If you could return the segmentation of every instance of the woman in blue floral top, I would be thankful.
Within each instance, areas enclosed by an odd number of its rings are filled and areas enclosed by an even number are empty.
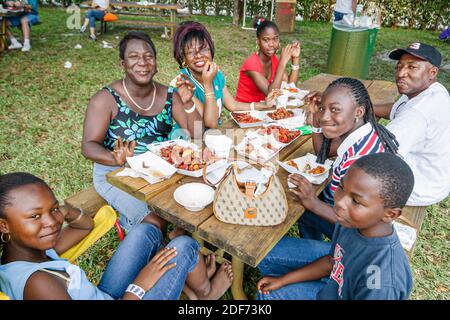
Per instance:
[[[83,131],[82,152],[85,157],[94,161],[93,180],[95,189],[107,202],[120,212],[120,223],[123,228],[128,230],[142,222],[152,223],[164,231],[167,223],[157,216],[151,213],[146,203],[138,200],[108,183],[105,175],[126,163],[126,157],[145,152],[148,144],[168,140],[168,136],[172,129],[173,118],[182,128],[193,134],[194,122],[198,120],[199,128],[196,136],[202,133],[202,120],[197,112],[190,112],[193,108],[192,96],[193,92],[193,86],[188,80],[180,79],[177,84],[178,92],[152,80],[157,71],[156,50],[152,41],[145,33],[132,31],[123,38],[120,43],[120,62],[125,73],[125,78],[113,82],[94,95],[91,99],[86,112]]]

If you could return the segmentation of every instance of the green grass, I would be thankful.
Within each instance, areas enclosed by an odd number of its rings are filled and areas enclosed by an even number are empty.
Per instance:
[[[86,34],[80,35],[77,30],[68,30],[65,25],[67,14],[62,10],[44,7],[41,11],[42,24],[32,28],[32,49],[29,53],[9,52],[0,56],[0,173],[27,171],[39,176],[50,184],[61,201],[70,195],[91,185],[92,173],[92,163],[82,157],[80,149],[84,112],[90,97],[103,86],[122,76],[122,71],[118,64],[118,40],[129,30],[119,26],[99,37],[97,43],[89,41]],[[412,299],[450,299],[449,265],[450,229],[449,219],[449,198],[442,202],[429,208],[412,263],[414,278],[414,287]],[[231,18],[194,16],[193,18],[205,24],[212,34],[216,48],[216,61],[225,74],[229,88],[234,92],[237,84],[240,66],[244,60],[255,48],[255,33],[230,26]],[[398,46],[404,46],[412,42],[421,41],[437,46],[444,56],[444,64],[450,61],[450,52],[448,44],[437,40],[438,32],[398,29],[381,29],[378,35],[368,78],[394,81],[394,62],[382,60],[383,55]],[[302,40],[301,69],[300,80],[305,80],[325,70],[331,30],[330,23],[298,23],[294,34],[282,35],[282,42],[286,43],[295,38]],[[118,237],[112,230],[79,259],[78,263],[96,284],[100,278],[102,271],[118,244]],[[177,73],[177,66],[171,54],[171,42],[161,38],[162,29],[148,29],[158,51],[158,69],[157,80],[167,84]],[[246,267],[244,289],[247,294],[255,294],[255,284],[260,276],[255,269]],[[450,73],[440,72],[438,78],[446,87],[450,87]],[[102,49],[101,40],[114,44],[114,49]],[[63,67],[65,61],[71,61],[73,66],[70,70]],[[77,42],[83,46],[82,50],[73,49]],[[224,299],[232,298],[228,292]],[[296,234],[297,230],[293,228],[290,233]]]

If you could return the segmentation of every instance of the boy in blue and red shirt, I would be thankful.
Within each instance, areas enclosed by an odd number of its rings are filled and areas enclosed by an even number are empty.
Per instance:
[[[264,276],[258,283],[259,299],[303,299],[336,300],[340,299],[359,300],[377,299],[390,300],[403,300],[409,297],[412,287],[412,276],[408,260],[392,224],[394,220],[400,216],[401,212],[413,189],[414,177],[410,168],[401,158],[389,153],[380,153],[362,157],[355,162],[341,180],[334,196],[335,203],[334,208],[338,220],[330,243],[314,240],[287,237],[283,238],[263,260],[258,267]]]

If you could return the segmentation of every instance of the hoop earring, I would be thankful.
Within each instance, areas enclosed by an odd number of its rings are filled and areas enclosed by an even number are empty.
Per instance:
[[[187,68],[188,67],[185,61],[186,60],[183,60],[181,66],[183,68]]]
[[[0,238],[1,242],[5,243],[5,244],[11,240],[11,235],[8,233],[7,235],[9,236],[8,240],[5,241],[4,239],[4,235],[7,233],[1,233]]]

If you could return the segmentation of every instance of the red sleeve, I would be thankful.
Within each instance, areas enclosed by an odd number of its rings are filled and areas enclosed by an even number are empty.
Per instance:
[[[262,66],[259,60],[259,58],[256,54],[252,54],[243,64],[241,70],[242,72],[249,71],[256,71],[261,73],[262,71]]]

